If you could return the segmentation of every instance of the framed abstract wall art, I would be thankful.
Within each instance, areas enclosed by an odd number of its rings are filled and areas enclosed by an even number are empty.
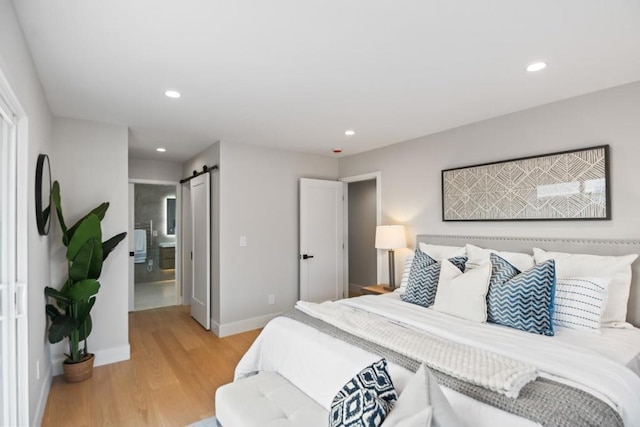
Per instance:
[[[609,165],[609,144],[588,148],[547,154],[446,170],[442,170],[442,221],[509,221],[532,220],[611,220]]]

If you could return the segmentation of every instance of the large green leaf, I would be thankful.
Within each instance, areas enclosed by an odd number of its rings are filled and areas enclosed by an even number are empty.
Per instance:
[[[104,202],[98,206],[77,221],[68,231],[68,235],[69,239],[72,239],[75,233],[82,222],[88,217],[93,214],[97,216],[100,221],[102,221],[107,211],[109,206],[109,202]]]
[[[88,314],[84,321],[80,324],[79,331],[79,341],[82,341],[86,339],[90,334],[92,330],[92,320],[90,315]]]
[[[78,306],[77,316],[76,317],[79,322],[82,322],[89,316],[90,312],[94,305],[96,301],[96,296],[92,297],[86,302],[79,303]]]
[[[124,238],[125,238],[128,233],[124,232],[114,236],[108,240],[102,243],[103,257],[103,262],[107,257]]]
[[[48,316],[52,321],[57,317],[61,315],[60,311],[53,305],[51,304],[47,304],[46,307],[46,313]]]
[[[87,301],[91,297],[96,294],[97,294],[100,287],[100,283],[94,279],[87,279],[74,283],[70,288],[68,292],[70,298],[74,301],[78,302]]]
[[[78,324],[77,320],[62,314],[53,319],[49,328],[48,337],[49,342],[53,344],[59,342],[66,337],[70,335],[73,331],[77,330]]]
[[[52,186],[51,194],[52,200],[55,206],[58,219],[62,231],[63,237],[63,243],[66,247],[69,242],[68,235],[68,231],[65,223],[64,218],[62,211],[61,200],[59,181],[55,180]]]
[[[101,272],[103,259],[102,252],[102,245],[98,240],[90,239],[81,247],[72,263],[69,273],[70,278],[75,282],[90,278],[96,279],[99,278]]]
[[[71,302],[71,301],[67,295],[51,287],[45,287],[44,294],[45,292],[45,296],[54,298],[58,303],[63,302],[63,303],[67,303]]]
[[[67,250],[67,259],[73,261],[84,244],[89,240],[94,239],[100,242],[102,241],[102,235],[99,218],[95,214],[91,214],[82,221],[70,241]]]

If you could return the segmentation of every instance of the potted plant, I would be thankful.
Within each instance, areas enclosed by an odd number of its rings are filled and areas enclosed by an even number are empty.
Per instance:
[[[52,186],[51,196],[62,233],[62,242],[67,249],[66,254],[68,273],[67,278],[59,290],[51,287],[45,287],[45,296],[55,300],[55,304],[46,304],[46,313],[51,321],[48,330],[48,339],[50,343],[58,343],[68,336],[69,344],[69,352],[63,366],[65,377],[69,382],[82,381],[92,376],[94,355],[88,352],[87,339],[92,329],[91,311],[96,301],[96,295],[100,287],[99,279],[104,261],[126,235],[126,231],[102,242],[101,222],[110,204],[102,203],[79,220],[72,227],[67,228],[62,211],[59,182],[55,181]]]

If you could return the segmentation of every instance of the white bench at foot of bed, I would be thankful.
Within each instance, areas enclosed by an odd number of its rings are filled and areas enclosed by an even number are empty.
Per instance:
[[[220,424],[225,427],[326,427],[329,419],[329,412],[280,375],[274,372],[262,372],[256,375],[221,386],[217,391],[215,396],[216,416]]]

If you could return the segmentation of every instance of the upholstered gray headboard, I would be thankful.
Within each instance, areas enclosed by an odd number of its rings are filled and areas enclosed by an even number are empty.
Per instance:
[[[437,235],[417,235],[417,242],[422,242],[441,245],[462,246],[468,243],[482,247],[505,251],[532,253],[532,248],[537,247],[550,251],[617,256],[631,254],[640,254],[640,241],[620,240],[574,239],[535,238],[513,237],[467,236]],[[640,261],[636,260],[632,266],[632,281],[628,308],[627,321],[640,328]]]

